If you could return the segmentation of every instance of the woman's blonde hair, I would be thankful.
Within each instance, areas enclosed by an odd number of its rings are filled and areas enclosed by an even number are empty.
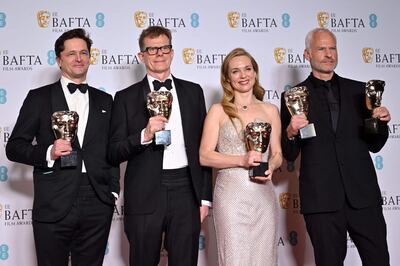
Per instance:
[[[255,60],[247,51],[242,48],[236,48],[230,52],[224,59],[221,68],[221,85],[223,89],[223,96],[221,102],[224,111],[232,121],[233,118],[238,118],[240,121],[237,108],[234,103],[235,98],[234,94],[234,90],[231,85],[229,75],[229,64],[233,58],[240,56],[245,56],[249,58],[251,62],[253,68],[256,74],[255,83],[253,89],[253,94],[258,100],[263,101],[264,93],[265,95],[265,90],[260,86],[258,78],[259,74],[259,70],[257,62]]]

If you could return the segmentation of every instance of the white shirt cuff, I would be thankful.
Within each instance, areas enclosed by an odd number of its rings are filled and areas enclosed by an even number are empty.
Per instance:
[[[48,168],[52,168],[54,164],[55,161],[51,159],[51,150],[53,146],[53,144],[49,146],[47,150],[46,155],[47,166]]]
[[[201,202],[202,206],[207,206],[212,207],[212,202],[206,200],[202,200]]]
[[[118,200],[119,199],[119,195],[115,192],[111,192],[115,199],[116,200]]]

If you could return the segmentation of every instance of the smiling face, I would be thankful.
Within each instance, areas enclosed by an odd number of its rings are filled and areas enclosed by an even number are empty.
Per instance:
[[[229,63],[228,75],[230,83],[233,89],[239,92],[247,92],[253,90],[257,74],[256,73],[252,65],[250,58],[246,56],[238,56],[233,58]]]
[[[86,42],[82,39],[76,38],[72,38],[74,39],[69,39],[64,42],[64,49],[57,58],[57,63],[62,71],[62,75],[75,82],[79,84],[86,79],[87,72],[89,67],[90,55]]]
[[[174,54],[173,50],[166,54],[161,51],[161,49],[158,49],[156,55],[150,55],[146,52],[140,52],[139,55],[140,60],[144,63],[146,67],[147,73],[154,77],[158,79],[163,80],[170,74],[170,68]],[[153,47],[162,47],[171,44],[169,38],[165,35],[161,35],[155,38],[145,37],[143,41],[144,48]]]
[[[335,38],[328,32],[316,32],[313,36],[310,44],[310,48],[304,51],[305,58],[310,62],[314,76],[322,80],[329,80],[333,75],[334,69],[337,67],[338,57]]]

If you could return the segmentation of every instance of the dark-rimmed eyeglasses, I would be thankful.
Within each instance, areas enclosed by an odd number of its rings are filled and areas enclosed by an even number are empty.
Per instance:
[[[157,47],[147,47],[141,52],[146,52],[150,55],[153,55],[157,54],[159,50],[164,54],[168,54],[170,53],[172,49],[172,45],[163,45],[165,46]]]

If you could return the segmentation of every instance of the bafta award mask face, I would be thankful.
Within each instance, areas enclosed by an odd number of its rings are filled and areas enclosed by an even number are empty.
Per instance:
[[[90,65],[95,65],[99,62],[98,61],[100,54],[100,50],[97,48],[91,48],[90,53]]]
[[[145,26],[147,19],[148,16],[146,12],[142,11],[136,11],[134,14],[134,18],[136,26],[139,28],[143,28]]]
[[[173,98],[171,93],[168,91],[156,91],[149,93],[147,97],[147,107],[151,116],[154,116],[161,115],[168,119],[169,119],[171,113],[172,105]]]
[[[328,24],[329,16],[330,15],[326,12],[319,12],[317,15],[317,17],[318,23],[321,28],[326,28]]]
[[[289,111],[292,116],[295,115],[303,114],[307,116],[308,112],[309,103],[308,98],[308,90],[305,86],[301,86],[299,87],[294,87],[288,90],[284,93],[285,101]]]
[[[285,60],[286,50],[285,48],[275,48],[274,51],[274,55],[275,61],[279,64],[283,64]]]
[[[240,17],[240,14],[238,12],[232,11],[233,12],[229,12],[227,16],[229,25],[232,28],[237,28],[238,26],[239,21]]]
[[[372,63],[373,59],[374,52],[373,48],[372,48],[367,47],[362,49],[362,53],[363,59],[365,63]]]
[[[79,116],[77,112],[73,111],[57,111],[59,112],[54,112],[51,119],[52,119],[52,128],[55,135],[56,139],[61,139],[68,140],[72,143],[74,141],[76,134],[78,126]]]
[[[258,151],[262,153],[266,152],[267,149],[270,141],[271,127],[272,126],[268,123],[262,122],[252,122],[247,125],[245,131],[245,138],[247,149],[250,150]]]
[[[183,55],[183,59],[186,64],[192,64],[194,60],[195,56],[195,50],[192,48],[184,48],[182,53]]]
[[[48,11],[42,10],[37,12],[37,20],[39,27],[43,28],[47,28],[49,26],[50,20],[50,12]]]
[[[288,209],[289,206],[290,194],[291,193],[283,192],[279,194],[279,201],[281,208],[286,209]]]
[[[366,100],[367,108],[372,111],[373,109],[381,106],[382,96],[384,90],[385,82],[381,80],[371,80],[366,83],[366,91],[365,89],[366,96]]]

